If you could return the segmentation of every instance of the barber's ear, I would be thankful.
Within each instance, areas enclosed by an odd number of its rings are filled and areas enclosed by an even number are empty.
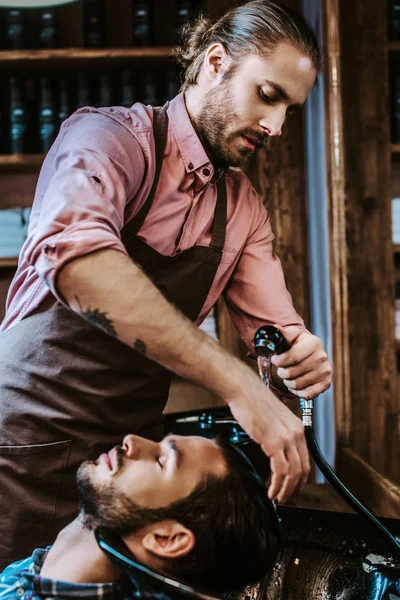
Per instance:
[[[222,77],[229,66],[231,60],[228,56],[224,47],[220,42],[216,42],[207,49],[204,61],[204,67],[207,77],[211,81],[217,81]]]
[[[146,533],[142,539],[142,545],[144,549],[156,556],[166,559],[174,559],[189,554],[195,546],[195,537],[192,531],[188,529],[180,523],[176,521],[169,520],[156,523],[147,528]]]

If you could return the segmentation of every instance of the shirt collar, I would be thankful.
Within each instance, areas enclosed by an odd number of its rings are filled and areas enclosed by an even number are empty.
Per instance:
[[[44,549],[37,549],[32,553],[31,562],[27,571],[21,571],[22,578],[21,587],[25,587],[27,591],[33,591],[35,596],[39,596],[59,598],[71,598],[72,600],[78,596],[87,600],[122,600],[120,582],[114,583],[113,582],[101,584],[91,583],[74,583],[55,580],[41,577],[40,573],[45,559],[51,547]],[[28,582],[31,578],[31,584]]]
[[[168,113],[169,121],[172,127],[172,131],[180,152],[187,173],[195,172],[199,171],[205,175],[201,169],[208,169],[209,173],[206,179],[211,179],[215,170],[207,155],[195,130],[192,124],[186,107],[183,93],[179,93],[174,99],[169,102]]]

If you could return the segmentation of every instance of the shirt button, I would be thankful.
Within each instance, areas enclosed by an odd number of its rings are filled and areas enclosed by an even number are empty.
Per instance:
[[[57,248],[56,244],[46,244],[44,247],[44,253],[47,254],[54,253],[57,249]]]
[[[191,170],[193,169],[193,164],[191,161],[188,165],[188,169]]]
[[[208,168],[204,168],[203,171],[203,173],[207,178],[210,174],[210,170]]]
[[[19,586],[16,590],[16,592],[17,596],[21,598],[24,594],[25,592],[24,588],[20,587]]]

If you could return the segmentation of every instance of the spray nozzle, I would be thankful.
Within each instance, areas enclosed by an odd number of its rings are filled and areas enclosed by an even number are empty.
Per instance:
[[[259,328],[255,334],[254,339],[255,348],[258,355],[259,356],[270,358],[275,354],[281,354],[291,348],[290,344],[276,327],[270,325],[266,325]]]
[[[269,385],[269,376],[271,357],[275,354],[279,355],[291,348],[290,344],[276,327],[268,325],[260,327],[255,334],[254,339],[255,349],[258,356],[257,362],[260,376],[266,385]],[[302,413],[302,420],[305,427],[312,427],[312,420],[313,400],[300,399],[300,406]]]
[[[258,368],[260,377],[265,384],[269,386],[269,377],[271,365],[271,357],[275,354],[280,354],[290,349],[290,345],[279,330],[275,327],[270,325],[266,325],[259,328],[255,334],[254,339],[255,349],[258,356],[257,359]]]

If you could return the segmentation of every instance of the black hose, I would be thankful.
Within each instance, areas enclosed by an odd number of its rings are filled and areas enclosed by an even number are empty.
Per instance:
[[[390,547],[397,558],[400,558],[400,544],[397,540],[379,520],[360,503],[340,480],[331,468],[322,454],[315,437],[311,426],[305,426],[305,435],[309,451],[318,467],[329,482],[345,501],[349,504],[352,509],[363,517],[373,526],[379,531],[380,535]]]

